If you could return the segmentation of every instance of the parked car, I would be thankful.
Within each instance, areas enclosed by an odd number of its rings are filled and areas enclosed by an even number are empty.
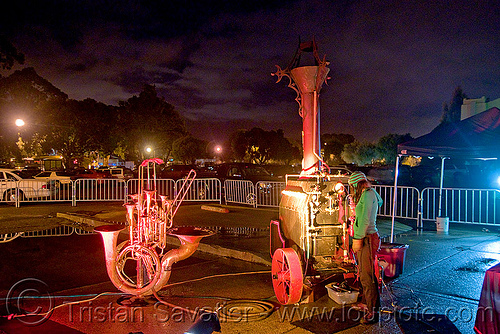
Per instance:
[[[286,175],[296,175],[300,174],[300,167],[298,170],[292,166],[288,165],[267,164],[262,166],[268,171],[270,175],[278,178],[284,181]]]
[[[103,183],[104,178],[105,179],[110,179],[114,178],[111,174],[105,171],[93,169],[82,169],[78,170],[75,170],[73,175],[71,177],[72,180],[85,179],[95,179],[99,181],[96,183]]]
[[[333,181],[341,182],[344,184],[348,184],[348,180],[350,176],[353,172],[352,170],[342,166],[333,166],[331,167],[330,168],[330,180],[335,180]],[[359,168],[359,167],[355,169],[361,171],[367,176],[368,182],[369,180],[372,184],[376,184],[376,180],[372,177],[368,175],[365,168]]]
[[[189,165],[181,164],[171,164],[173,165],[168,165],[163,168],[159,174],[161,178],[167,179],[171,179],[176,180],[184,178],[188,175],[191,170],[195,170],[196,174],[196,178],[211,178],[216,177],[216,173],[213,169],[205,168],[201,168],[194,165],[188,164]]]
[[[412,185],[418,188],[435,187],[439,187],[441,174],[441,166],[438,162],[433,164],[423,164],[411,168]],[[444,187],[454,188],[467,187],[471,184],[468,178],[469,172],[464,163],[447,160],[444,165],[443,184]]]
[[[24,179],[19,176],[14,169],[0,169],[0,190],[1,200],[10,203],[14,203],[18,193],[19,199],[28,199],[46,197],[50,195],[47,182],[30,179]],[[19,191],[16,195],[16,187],[19,187]]]
[[[366,173],[367,177],[373,179],[372,183],[382,185],[394,185],[395,167],[394,165],[387,165],[385,166],[379,166],[370,168]],[[411,186],[411,171],[409,166],[405,165],[400,165],[398,168],[398,186]]]
[[[223,182],[228,179],[231,180],[250,180],[254,184],[260,181],[282,181],[279,177],[271,175],[263,166],[255,164],[249,163],[222,163],[217,168],[217,177]]]
[[[111,176],[119,179],[126,180],[133,178],[134,178],[134,174],[131,170],[127,168],[117,167],[99,167],[97,171],[109,173]]]
[[[19,174],[22,178],[26,179],[33,178],[33,176],[41,172],[42,172],[42,168],[38,166],[33,165],[31,166],[26,166],[23,168],[19,170]]]
[[[271,198],[275,188],[274,184],[269,182],[284,182],[284,180],[276,176],[271,175],[263,166],[250,163],[223,163],[217,166],[217,177],[221,182],[224,189],[223,193],[226,201],[235,201],[239,196],[243,196],[246,203],[253,204],[257,201],[257,197]],[[243,191],[237,194],[231,190],[226,193],[227,188],[226,187],[225,180],[235,180],[250,181],[255,187],[256,193],[250,189],[254,187],[244,187]],[[229,186],[230,190],[233,186]],[[236,201],[241,201],[241,198]]]
[[[54,181],[53,183],[57,185],[60,184],[70,184],[72,179],[73,173],[62,171],[44,171],[33,176],[34,179],[41,180]]]

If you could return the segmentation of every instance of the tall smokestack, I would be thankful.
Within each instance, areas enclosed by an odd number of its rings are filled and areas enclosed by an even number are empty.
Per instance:
[[[299,104],[299,114],[303,119],[302,141],[303,147],[303,155],[301,176],[317,174],[321,169],[320,144],[319,116],[320,112],[319,99],[319,93],[324,82],[326,81],[329,70],[326,66],[330,64],[324,60],[320,60],[317,53],[317,47],[315,41],[300,43],[294,58],[288,67],[283,70],[277,65],[278,71],[272,74],[278,76],[278,83],[284,75],[289,78],[290,82],[289,86],[298,93],[296,100]],[[312,52],[314,57],[315,62],[315,66],[299,66],[300,58],[302,52]]]

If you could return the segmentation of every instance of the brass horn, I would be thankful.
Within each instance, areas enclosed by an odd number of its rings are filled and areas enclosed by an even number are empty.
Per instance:
[[[139,166],[139,185],[138,193],[130,196],[133,202],[125,204],[127,223],[129,231],[129,239],[117,246],[118,236],[126,227],[118,225],[105,225],[94,228],[102,237],[104,246],[107,272],[110,279],[116,288],[123,292],[140,297],[149,295],[162,289],[170,278],[172,265],[191,256],[197,249],[201,239],[214,233],[209,230],[192,227],[173,227],[173,218],[196,176],[196,172],[191,170],[173,200],[168,199],[166,195],[158,195],[155,164],[163,164],[162,159],[147,159]],[[179,248],[170,250],[164,254],[167,243],[167,235],[176,236],[180,241]],[[131,266],[129,262],[135,262],[135,266]],[[157,202],[157,196],[161,198]]]

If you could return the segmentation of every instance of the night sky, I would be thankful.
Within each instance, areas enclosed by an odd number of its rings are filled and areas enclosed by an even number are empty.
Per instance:
[[[301,124],[294,93],[287,85],[288,79],[276,84],[275,65],[287,67],[300,41],[317,40],[320,55],[330,61],[330,79],[321,92],[321,133],[350,133],[360,140],[374,141],[387,133],[410,134],[415,137],[428,133],[440,122],[443,103],[451,100],[454,89],[460,85],[468,97],[500,98],[500,6],[498,1],[439,1],[369,0],[347,1],[308,0],[286,1],[215,1],[51,0],[19,1],[11,0],[0,11],[0,29],[26,57],[25,66],[32,66],[39,74],[74,99],[90,98],[112,105],[139,93],[144,84],[154,84],[160,94],[188,119],[189,130],[196,136],[208,140],[221,140],[238,128],[260,127],[269,130],[282,128],[287,137],[300,138]],[[3,76],[23,67],[19,65]]]

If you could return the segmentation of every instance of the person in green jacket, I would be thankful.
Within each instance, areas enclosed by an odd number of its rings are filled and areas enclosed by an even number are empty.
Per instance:
[[[357,171],[351,174],[348,181],[351,197],[355,205],[355,219],[353,225],[353,244],[352,248],[356,255],[362,298],[361,307],[365,313],[359,322],[364,323],[374,323],[379,321],[380,303],[380,296],[378,280],[375,271],[376,255],[380,247],[380,239],[376,223],[376,219],[379,207],[382,205],[383,201],[379,194],[371,186],[364,173]]]

